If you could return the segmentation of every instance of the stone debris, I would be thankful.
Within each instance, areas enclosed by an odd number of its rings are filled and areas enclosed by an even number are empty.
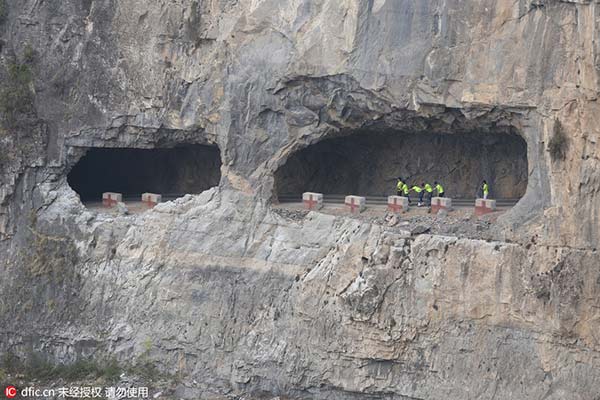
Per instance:
[[[423,225],[418,225],[414,227],[410,231],[412,235],[418,235],[430,232],[431,228]]]
[[[320,213],[346,217],[378,225],[382,225],[390,227],[402,227],[411,231],[417,226],[427,227],[428,233],[466,237],[476,239],[492,239],[496,237],[493,222],[498,217],[492,213],[482,217],[475,217],[472,210],[463,209],[451,211],[440,209],[437,214],[429,213],[427,208],[415,208],[411,210],[419,210],[415,213],[411,212],[399,214],[392,212],[387,212],[381,208],[379,209],[368,208],[360,214],[348,214],[338,207],[326,207],[318,212]],[[272,207],[274,212],[288,219],[299,222],[305,218],[309,212],[293,205],[284,204]]]
[[[128,207],[122,202],[117,202],[116,206],[117,208],[117,213],[120,215],[128,215],[129,213]]]
[[[399,219],[397,215],[393,214],[387,214],[385,217],[385,221],[387,222],[388,226],[392,227],[397,225],[399,221]]]
[[[295,221],[302,221],[307,215],[311,211],[300,209],[289,209],[281,207],[274,207],[273,212],[288,220]]]

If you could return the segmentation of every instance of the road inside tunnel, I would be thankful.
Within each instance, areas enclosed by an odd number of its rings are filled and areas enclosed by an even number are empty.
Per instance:
[[[82,201],[96,201],[102,198],[102,192],[113,192],[122,193],[124,197],[137,196],[146,192],[162,194],[196,194],[219,184],[221,163],[219,150],[216,146],[198,145],[186,145],[170,148],[146,149],[122,148],[91,148],[74,166],[69,173],[67,179],[69,184],[79,195]]]
[[[485,179],[491,185],[490,197],[501,199],[518,199],[524,195],[528,181],[527,144],[517,132],[494,132],[489,130],[484,132],[443,133],[384,131],[366,131],[323,140],[292,154],[285,164],[279,168],[275,175],[275,192],[280,199],[308,191],[336,195],[385,196],[395,194],[397,177],[402,177],[412,186],[427,182],[431,184],[435,181],[442,183],[448,197],[470,199],[480,196],[481,183]]]

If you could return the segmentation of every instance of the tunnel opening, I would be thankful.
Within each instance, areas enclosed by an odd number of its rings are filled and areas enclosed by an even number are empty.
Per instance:
[[[219,184],[221,176],[221,161],[218,147],[205,145],[187,145],[171,148],[146,149],[128,148],[90,148],[85,154],[73,167],[67,176],[67,180],[72,189],[76,191],[83,202],[100,200],[103,192],[113,192],[122,193],[124,197],[135,198],[146,192],[161,194],[167,199],[181,196],[185,194],[196,194]]]
[[[446,196],[461,199],[472,199],[481,195],[481,184],[484,179],[491,185],[490,197],[518,201],[525,193],[528,181],[527,144],[515,129],[503,129],[498,132],[491,130],[458,132],[450,133],[390,131],[360,131],[333,138],[328,138],[307,147],[291,155],[285,163],[275,173],[275,194],[279,200],[295,198],[308,191],[334,195],[386,196],[395,194],[397,177],[401,177],[412,186],[438,181],[445,187]]]

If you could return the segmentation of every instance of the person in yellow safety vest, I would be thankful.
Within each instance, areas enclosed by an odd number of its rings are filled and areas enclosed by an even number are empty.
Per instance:
[[[422,185],[427,194],[427,200],[429,205],[431,205],[431,202],[433,189],[431,185],[427,183],[423,183]]]
[[[404,197],[406,197],[408,200],[409,205],[411,202],[409,194],[409,186],[405,183],[403,183],[403,185],[402,189]]]
[[[419,200],[418,201],[418,207],[421,207],[423,204],[423,197],[424,193],[423,188],[422,188],[417,185],[413,185],[415,186],[412,186],[411,190],[415,191],[418,195]]]
[[[483,180],[482,188],[483,196],[484,200],[485,198],[486,200],[489,194],[489,186],[486,180]]]
[[[435,188],[437,192],[437,196],[440,197],[444,197],[445,194],[443,186],[440,183],[436,181],[434,183]]]
[[[404,182],[403,182],[401,177],[398,177],[397,179],[398,181],[396,186],[397,192],[397,196],[402,196],[403,190],[403,188]]]

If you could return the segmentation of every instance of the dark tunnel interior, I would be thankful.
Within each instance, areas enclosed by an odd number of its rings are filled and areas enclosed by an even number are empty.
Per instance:
[[[396,177],[403,177],[410,185],[438,181],[445,187],[447,196],[458,198],[476,198],[483,179],[487,180],[491,187],[490,196],[503,199],[517,199],[523,196],[527,188],[528,176],[527,144],[517,132],[419,133],[392,131],[363,131],[344,136],[322,140],[293,154],[275,174],[275,190],[278,197],[297,195],[309,191],[330,194],[378,196],[395,194]]]
[[[117,192],[129,197],[137,196],[145,192],[157,193],[166,196],[177,196],[185,194],[196,194],[219,184],[221,161],[218,147],[203,145],[187,145],[173,148],[145,149],[123,148],[91,148],[87,152],[70,171],[67,178],[69,184],[79,195],[82,201],[100,200],[103,192]]]

